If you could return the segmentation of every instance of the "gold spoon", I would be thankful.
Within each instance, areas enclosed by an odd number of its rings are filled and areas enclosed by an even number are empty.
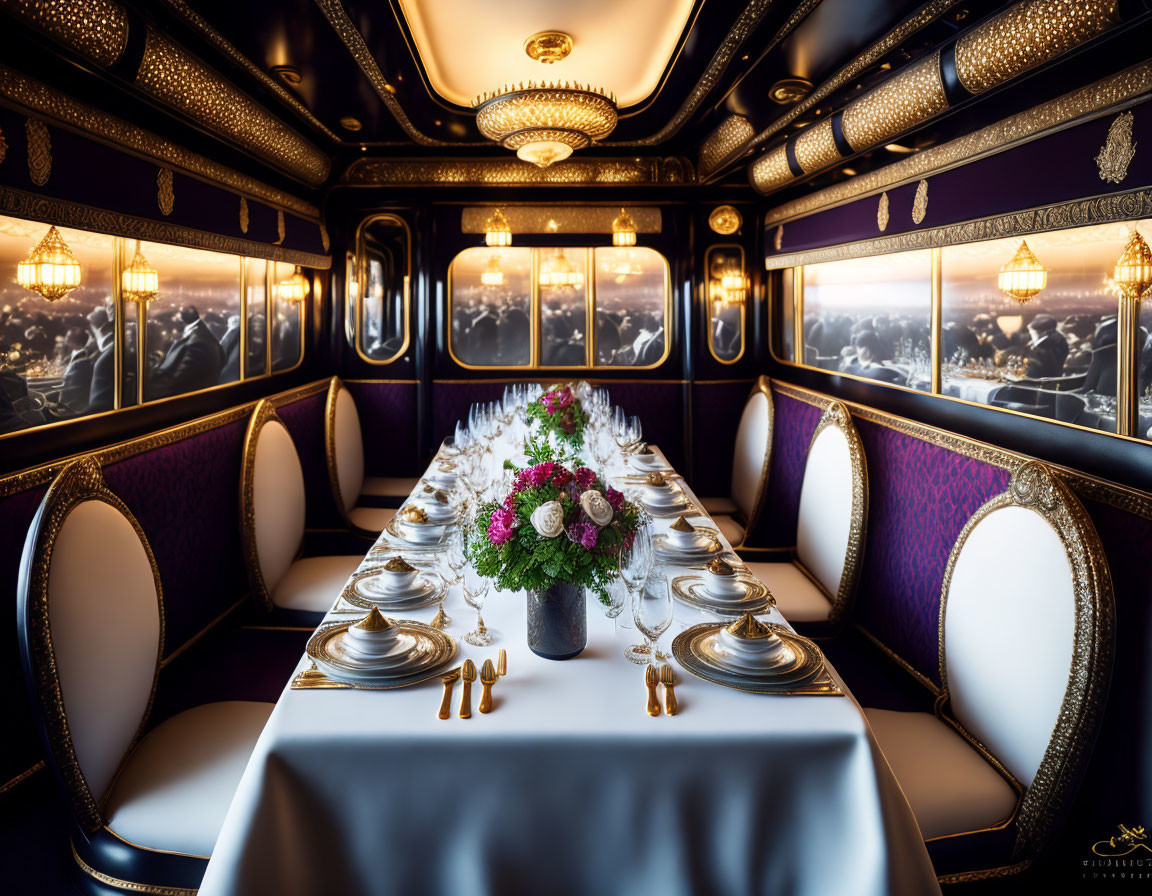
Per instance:
[[[652,665],[647,665],[645,673],[645,680],[648,690],[647,714],[654,717],[661,715],[661,707],[657,695],[656,690],[659,680],[656,667]]]
[[[497,675],[491,659],[486,659],[482,665],[480,673],[480,679],[483,689],[482,696],[478,708],[480,713],[485,714],[491,712],[493,707],[492,686],[497,681]]]
[[[460,677],[461,673],[459,667],[441,677],[441,680],[445,687],[444,693],[438,716],[439,719],[444,720],[448,719],[451,713],[450,706],[452,693],[455,683]]]
[[[471,684],[476,678],[477,674],[474,662],[470,658],[464,662],[462,675],[463,679],[463,690],[460,710],[459,714],[460,718],[471,718]]]

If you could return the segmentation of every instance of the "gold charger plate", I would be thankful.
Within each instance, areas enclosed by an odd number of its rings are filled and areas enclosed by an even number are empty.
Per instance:
[[[374,568],[355,573],[341,596],[345,602],[360,609],[369,610],[374,606],[382,610],[392,610],[396,612],[405,612],[434,605],[440,601],[446,592],[447,586],[443,581],[433,582],[417,577],[416,581],[423,584],[421,594],[405,596],[395,595],[391,598],[383,595],[368,596],[364,589],[364,581],[379,574],[379,568]]]
[[[767,611],[775,603],[767,587],[756,579],[740,576],[740,580],[748,587],[743,598],[736,602],[724,601],[708,595],[703,589],[704,579],[698,575],[675,576],[671,584],[674,597],[681,602],[691,607],[726,617],[739,618],[746,612],[759,613]]]
[[[715,528],[702,526],[695,529],[711,539],[711,546],[706,549],[702,548],[687,551],[671,547],[668,543],[667,533],[659,533],[652,538],[654,551],[660,559],[682,564],[708,562],[716,556],[725,550],[719,538],[719,533]]]
[[[796,661],[791,665],[778,668],[763,676],[742,674],[720,665],[699,649],[702,641],[730,624],[726,621],[702,623],[685,629],[673,640],[672,649],[673,655],[681,666],[697,677],[715,684],[752,693],[776,695],[844,695],[842,691],[832,679],[825,665],[823,655],[815,643],[775,623],[766,623],[786,645],[796,653]]]
[[[409,552],[426,552],[439,550],[443,544],[443,533],[439,539],[428,541],[412,541],[395,527],[396,517],[394,516],[386,525],[384,531],[391,540],[393,550],[400,553]],[[446,530],[446,524],[438,524]]]
[[[306,654],[325,676],[353,686],[381,689],[399,688],[425,680],[440,671],[455,658],[458,648],[455,639],[443,632],[428,625],[412,620],[389,620],[401,630],[399,634],[414,639],[413,653],[417,656],[414,661],[403,666],[406,674],[392,674],[387,670],[374,674],[372,669],[347,662],[339,654],[336,639],[359,620],[353,620],[322,624],[311,637],[306,648]]]

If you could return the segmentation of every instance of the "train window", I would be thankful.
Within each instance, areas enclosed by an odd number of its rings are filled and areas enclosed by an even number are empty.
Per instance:
[[[663,256],[649,248],[476,248],[465,249],[453,261],[450,269],[449,346],[453,358],[465,367],[655,367],[664,361],[670,349],[666,329],[670,300],[670,271]]]
[[[410,244],[408,228],[401,219],[393,215],[379,215],[369,219],[360,226],[358,241],[353,295],[357,301],[353,340],[357,352],[363,359],[373,363],[389,363],[402,355],[409,347],[408,317],[410,278],[409,262]]]
[[[809,265],[803,268],[802,303],[804,319],[804,363],[825,369],[926,391],[931,388],[931,362],[932,250],[918,251]]]
[[[748,279],[745,272],[743,249],[738,246],[716,246],[709,249],[706,256],[706,288],[709,313],[708,344],[710,352],[719,362],[727,364],[735,363],[743,355],[745,347],[745,307],[749,296]]]
[[[776,342],[778,355],[781,359],[790,361],[795,359],[795,284],[796,270],[790,267],[782,269],[780,283],[780,308],[781,306],[779,333]]]
[[[261,259],[246,259],[244,263],[244,295],[247,345],[244,372],[245,379],[262,375],[267,372],[268,358],[267,326],[267,273],[268,263]]]
[[[1152,302],[1145,300],[1142,304],[1140,314],[1140,330],[1138,336],[1139,349],[1137,356],[1139,367],[1139,408],[1138,435],[1143,438],[1152,440]]]
[[[307,279],[295,266],[278,262],[270,262],[271,293],[273,301],[273,321],[272,364],[273,372],[287,371],[297,366],[302,359],[303,347],[303,313],[305,301],[310,287]]]
[[[941,389],[944,395],[1109,431],[1116,431],[1117,299],[1106,280],[1129,235],[1127,225],[1120,223],[983,242],[943,248],[941,258],[942,329],[941,334]],[[1017,299],[998,288],[1001,270],[1015,260],[1024,243],[1046,271],[1046,282],[1035,296],[1022,289]]]

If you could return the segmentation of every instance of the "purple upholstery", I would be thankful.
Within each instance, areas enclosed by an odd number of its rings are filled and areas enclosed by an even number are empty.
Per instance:
[[[728,496],[730,492],[733,451],[739,421],[754,380],[711,383],[698,383],[693,385],[693,445],[692,487],[698,496]]]
[[[304,474],[306,507],[306,525],[310,528],[345,528],[345,522],[336,505],[331,487],[327,463],[325,425],[326,391],[277,408],[277,412],[291,435],[299,455]]]
[[[356,403],[364,441],[366,476],[411,476],[422,472],[421,461],[417,456],[417,384],[413,382],[350,382],[346,384]]]
[[[972,514],[986,501],[1007,490],[1009,472],[858,417],[854,420],[864,445],[869,477],[869,512],[864,560],[854,615],[856,621],[938,685],[938,613],[944,570],[955,540]]]
[[[104,467],[106,485],[126,503],[145,531],[160,570],[164,595],[166,656],[204,629],[248,591],[240,537],[239,512],[241,455],[247,420],[240,420]]]
[[[502,396],[505,386],[504,382],[463,382],[459,381],[447,382],[436,381],[432,386],[432,446],[437,448],[442,440],[453,433],[456,422],[466,416],[469,406],[474,402],[483,402],[496,400]]]
[[[766,501],[754,534],[749,540],[754,545],[767,547],[794,546],[796,541],[796,529],[801,485],[810,442],[822,412],[820,408],[782,394],[774,389],[773,396],[775,415],[773,442]]]

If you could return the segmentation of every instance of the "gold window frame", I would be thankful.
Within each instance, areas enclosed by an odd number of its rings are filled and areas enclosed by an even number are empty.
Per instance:
[[[741,245],[733,243],[720,243],[708,247],[705,253],[704,276],[704,295],[707,324],[707,332],[706,339],[710,355],[720,364],[733,365],[739,362],[745,354],[746,344],[747,307],[752,298],[751,281],[747,267],[745,252]],[[750,284],[745,292],[745,298],[740,304],[740,350],[732,359],[724,359],[718,355],[713,342],[713,322],[711,288],[712,279],[711,272],[711,260],[713,253],[732,249],[739,253],[741,273]]]
[[[412,242],[411,231],[406,221],[395,213],[379,213],[367,217],[359,224],[355,236],[355,250],[351,257],[355,267],[357,288],[353,297],[354,319],[351,335],[352,346],[358,357],[369,364],[381,366],[392,364],[407,352],[411,341],[410,312],[411,300]],[[364,291],[366,285],[367,259],[365,244],[365,231],[370,224],[386,220],[399,224],[404,234],[406,247],[405,256],[405,272],[402,285],[402,320],[403,336],[400,348],[392,355],[384,359],[371,358],[362,348],[361,339],[363,331]],[[345,289],[347,299],[352,281],[347,275],[347,253],[346,256]]]
[[[552,246],[530,246],[531,251],[529,308],[530,328],[530,355],[528,364],[512,365],[480,365],[464,362],[456,355],[452,341],[453,289],[453,271],[456,260],[468,249],[490,247],[467,247],[455,255],[448,265],[446,314],[444,323],[449,357],[458,366],[471,370],[547,370],[568,371],[591,370],[623,370],[634,371],[655,369],[663,365],[671,355],[673,310],[670,262],[663,253],[652,247],[638,247],[649,249],[662,263],[664,289],[664,351],[658,360],[648,365],[622,365],[596,364],[596,252],[600,249],[619,248],[610,246],[560,247],[572,252],[583,250],[586,254],[586,274],[585,297],[586,318],[589,324],[585,340],[585,365],[544,365],[540,363],[541,344],[540,321],[540,286],[539,281],[540,255],[557,247]]]

